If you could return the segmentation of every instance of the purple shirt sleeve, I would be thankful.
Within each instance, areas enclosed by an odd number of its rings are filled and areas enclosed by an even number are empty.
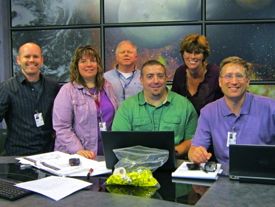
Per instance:
[[[60,90],[54,102],[53,113],[53,126],[56,132],[56,135],[55,150],[57,150],[69,153],[75,153],[79,150],[83,149],[83,147],[80,141],[80,140],[75,133],[73,129],[73,101],[70,92],[70,85],[68,85],[72,83],[66,83]]]

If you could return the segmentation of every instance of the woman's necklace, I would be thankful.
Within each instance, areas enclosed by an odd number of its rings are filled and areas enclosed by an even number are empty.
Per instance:
[[[98,99],[98,90],[95,88],[89,88],[89,92],[93,99],[96,100]]]

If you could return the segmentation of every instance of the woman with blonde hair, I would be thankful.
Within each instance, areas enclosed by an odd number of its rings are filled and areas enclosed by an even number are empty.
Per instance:
[[[195,108],[198,114],[200,114],[200,109],[209,103],[214,101],[219,98],[223,96],[220,88],[218,83],[219,73],[219,67],[214,64],[209,64],[206,60],[210,53],[210,47],[207,39],[205,36],[198,34],[190,34],[183,39],[180,44],[180,52],[183,59],[184,64],[182,65],[176,70],[172,86],[172,91],[176,92],[186,97],[191,101]]]

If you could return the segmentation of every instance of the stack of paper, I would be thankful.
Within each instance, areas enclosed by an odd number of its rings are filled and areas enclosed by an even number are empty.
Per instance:
[[[40,154],[29,156],[17,158],[19,160],[21,164],[27,164],[46,171],[56,175],[63,176],[86,176],[88,172],[92,170],[91,176],[102,174],[111,173],[111,170],[106,168],[105,160],[100,162],[95,160],[88,159],[82,156],[76,154],[72,155],[57,151],[53,151],[55,152],[52,152]],[[70,166],[69,163],[69,159],[71,158],[79,158],[80,160],[80,165],[78,166]]]
[[[183,178],[200,179],[208,179],[215,180],[218,178],[218,174],[221,173],[222,169],[221,168],[221,164],[217,164],[217,168],[215,172],[206,172],[200,169],[201,170],[189,170],[186,164],[192,162],[184,162],[172,173],[172,177],[175,178]]]

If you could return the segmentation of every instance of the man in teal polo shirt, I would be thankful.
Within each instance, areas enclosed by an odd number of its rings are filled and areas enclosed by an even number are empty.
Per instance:
[[[191,143],[191,139],[194,135],[197,124],[197,114],[191,102],[186,98],[171,91],[166,87],[167,77],[165,66],[156,60],[150,60],[142,65],[140,79],[143,86],[143,91],[139,92],[138,94],[127,99],[123,102],[116,113],[113,123],[112,128],[113,131],[174,131],[175,137],[175,151],[180,155],[185,155],[189,150]]]

